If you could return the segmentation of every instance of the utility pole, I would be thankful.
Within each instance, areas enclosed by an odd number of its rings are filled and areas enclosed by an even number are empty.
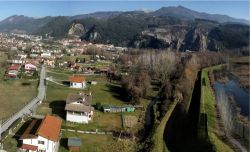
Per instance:
[[[2,133],[2,120],[0,120],[0,150],[4,149],[3,148],[2,139],[1,135]]]

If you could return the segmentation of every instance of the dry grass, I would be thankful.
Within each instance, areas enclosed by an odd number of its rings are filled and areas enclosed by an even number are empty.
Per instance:
[[[132,116],[126,115],[128,116],[124,116],[124,123],[125,127],[132,128],[135,126],[136,126],[137,122],[138,124],[138,118],[136,116]]]
[[[4,75],[5,67],[1,67],[2,63],[6,62],[7,56],[7,55],[1,52],[0,53],[0,101],[0,119],[3,119],[10,116],[11,115],[16,112],[36,96],[37,92],[37,81],[35,80],[30,80],[32,81],[26,80],[12,80],[4,81],[3,79]],[[23,83],[29,83],[29,85],[23,85]]]
[[[250,60],[249,56],[246,57],[234,58],[230,60],[231,73],[232,72],[238,79],[239,77],[239,81],[241,85],[245,88],[249,89],[250,87],[250,79],[249,81],[250,74],[250,70],[249,66]]]
[[[23,82],[28,82],[25,80],[11,80],[9,81],[1,81],[0,84],[0,106],[0,117],[1,119],[7,117],[16,112],[29,102],[36,96],[37,92],[37,82],[35,81],[30,82],[30,85],[22,85]]]
[[[67,141],[68,137],[77,137],[81,139],[82,141],[82,145],[80,151],[83,152],[130,152],[137,151],[133,148],[135,148],[135,142],[130,140],[122,140],[118,141],[110,135],[104,135],[84,134],[78,134],[70,132],[63,132],[62,139],[60,143],[61,145],[59,151],[62,152],[67,152],[69,151],[67,147]]]

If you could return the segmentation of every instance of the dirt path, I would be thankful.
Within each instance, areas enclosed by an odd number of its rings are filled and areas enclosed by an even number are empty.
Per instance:
[[[147,138],[150,132],[150,130],[153,126],[153,112],[152,114],[153,110],[153,107],[157,102],[159,98],[157,95],[156,97],[155,97],[152,99],[147,107],[145,114],[145,120],[142,138],[143,140]]]

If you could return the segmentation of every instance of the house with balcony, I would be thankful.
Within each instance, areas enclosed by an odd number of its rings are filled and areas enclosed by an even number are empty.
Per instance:
[[[87,123],[92,120],[93,117],[94,107],[91,106],[92,101],[92,97],[91,93],[87,94],[80,93],[78,94],[69,94],[66,101],[66,107],[65,105],[66,115],[66,120],[70,122],[83,123]]]
[[[62,120],[56,117],[48,115],[46,115],[43,120],[35,119],[33,119],[20,138],[22,145],[21,143],[20,151],[25,152],[57,152],[59,147],[60,133],[61,128]]]

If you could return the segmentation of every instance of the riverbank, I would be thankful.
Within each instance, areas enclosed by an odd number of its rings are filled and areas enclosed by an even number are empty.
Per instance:
[[[217,119],[215,96],[212,88],[210,82],[208,74],[209,70],[212,70],[217,69],[221,67],[221,65],[217,66],[215,66],[203,69],[202,71],[201,78],[202,83],[200,84],[202,85],[201,90],[201,96],[200,113],[206,114],[207,118],[207,132],[208,138],[210,141],[214,146],[215,151],[220,152],[225,151],[229,152],[231,151],[233,152],[233,150],[226,142],[219,138],[218,134],[217,136],[218,130],[218,123],[219,123]]]
[[[250,92],[250,78],[249,80],[250,74],[250,66],[249,68],[250,62],[250,58],[249,56],[245,56],[245,57],[234,58],[230,59],[229,63],[230,71],[233,75],[237,77],[239,82],[241,86],[242,87],[246,89],[246,90]]]
[[[237,143],[235,147],[241,149],[249,149],[249,132],[250,128],[249,121],[249,92],[244,89],[236,77],[228,72],[227,73],[226,71],[227,75],[219,74],[224,72],[222,68],[222,72],[217,70],[216,75],[217,77],[213,84],[214,91],[216,95],[216,101],[219,114],[220,112],[221,121],[225,127],[224,128],[225,132],[225,136],[228,136],[229,140],[234,143]],[[226,76],[229,78],[227,82],[221,82],[221,76],[223,80],[223,77]]]

